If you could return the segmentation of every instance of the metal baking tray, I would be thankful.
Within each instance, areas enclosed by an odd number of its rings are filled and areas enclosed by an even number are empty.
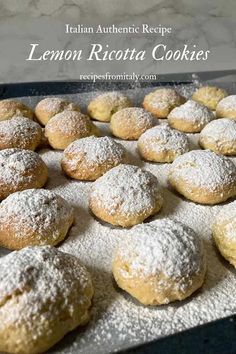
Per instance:
[[[127,353],[161,353],[170,354],[174,353],[189,354],[202,353],[227,354],[236,353],[236,308],[228,317],[218,319],[214,321],[196,326],[190,329],[174,332],[170,335],[156,336],[160,338],[145,342],[137,340],[137,344],[125,340],[121,343],[112,344],[112,338],[116,336],[115,330],[111,329],[111,340],[106,340],[101,347],[92,347],[83,351],[80,347],[79,350],[76,345],[77,338],[83,336],[84,330],[71,332],[59,343],[48,351],[51,353],[109,353],[114,352]],[[95,91],[121,90],[128,93],[135,91],[136,103],[140,104],[143,95],[154,87],[163,85],[174,86],[181,90],[191,87],[194,89],[196,80],[203,82],[218,84],[220,86],[228,89],[230,93],[236,93],[236,85],[234,81],[236,77],[236,71],[228,72],[216,72],[192,74],[193,73],[161,76],[159,82],[143,82],[139,83],[121,82],[100,82],[96,83],[71,81],[63,82],[56,82],[4,84],[0,85],[0,99],[15,97],[20,99],[33,107],[40,98],[50,95],[58,95],[73,99],[81,97],[86,97]],[[0,248],[0,257],[8,252]],[[226,262],[221,266],[230,268]],[[181,303],[176,306],[181,307]]]

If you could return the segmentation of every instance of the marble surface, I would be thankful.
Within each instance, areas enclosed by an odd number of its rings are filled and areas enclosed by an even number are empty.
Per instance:
[[[12,82],[74,79],[78,79],[80,73],[100,72],[121,73],[125,72],[160,73],[236,69],[236,0],[141,0],[24,0],[0,0],[0,41],[1,45],[0,66],[0,82]],[[186,44],[191,45],[195,44],[200,48],[212,51],[208,61],[195,62],[154,62],[150,56],[143,62],[94,62],[83,61],[77,62],[68,61],[46,62],[38,61],[32,62],[26,61],[30,48],[30,43],[39,43],[42,51],[48,49],[77,49],[82,48],[86,51],[90,43],[95,41],[102,44],[107,44],[114,48],[120,48],[135,47],[140,50],[149,49],[159,43],[165,43],[173,50]],[[100,24],[107,26],[112,24],[119,25],[126,25],[147,23],[154,26],[160,24],[172,27],[173,33],[164,39],[157,35],[151,35],[137,34],[133,35],[65,34],[65,23],[74,24],[95,25]]]

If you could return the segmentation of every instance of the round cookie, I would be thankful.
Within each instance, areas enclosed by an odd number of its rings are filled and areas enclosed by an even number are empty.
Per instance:
[[[65,111],[76,111],[80,112],[80,107],[76,104],[74,103],[61,98],[55,97],[48,97],[38,102],[38,103],[35,108],[35,114],[37,118],[37,119],[42,125],[46,125],[51,118],[57,114],[62,112]]]
[[[109,171],[93,183],[89,197],[89,205],[92,212],[100,219],[114,225],[125,227],[129,227],[142,222],[150,216],[158,212],[162,206],[163,200],[156,177],[151,173],[136,166],[122,164]]]
[[[126,291],[144,305],[158,305],[167,304],[174,301],[185,299],[202,286],[204,280],[206,269],[205,252],[201,241],[197,236],[192,229],[175,220],[167,219],[162,219],[146,224],[138,225],[129,230],[125,236],[120,242],[114,256],[112,269],[114,277],[119,287]]]
[[[21,191],[27,189],[36,188],[40,188],[46,183],[48,176],[48,170],[46,165],[38,154],[34,152],[29,150],[17,149],[6,149],[1,151],[0,152],[0,200],[4,199],[14,192]]]
[[[69,177],[74,178],[80,180],[95,180],[100,177],[109,170],[114,167],[126,161],[126,152],[122,145],[116,142],[111,138],[106,136],[98,138],[96,137],[90,137],[84,138],[77,140],[72,143],[65,149],[61,163],[62,169]]]
[[[39,124],[27,118],[19,116],[20,117],[16,116],[9,120],[0,121],[0,149],[15,148],[19,148],[31,150],[34,150],[40,145],[42,137],[42,129]]]
[[[0,205],[0,246],[10,249],[15,250],[28,246],[56,245],[64,239],[73,222],[74,218],[73,208],[61,197],[55,193],[51,191],[43,189],[29,189],[23,191],[14,193],[7,197]]]
[[[199,144],[202,148],[211,150],[217,153],[224,155],[236,155],[236,121],[231,119],[224,118],[222,119],[218,119],[211,122],[206,126],[203,129],[200,134],[199,140]]]
[[[143,106],[145,109],[153,114],[158,118],[166,118],[172,109],[183,104],[186,100],[184,97],[179,94],[176,90],[169,88],[161,88],[151,92],[144,97]]]
[[[112,115],[118,111],[124,108],[132,106],[132,104],[128,97],[119,92],[112,91],[114,92],[110,92],[104,93],[96,97],[91,101],[90,102],[87,109],[88,111],[89,116],[94,119],[104,122],[109,122],[111,118]]]
[[[201,204],[215,204],[223,202],[232,197],[236,196],[236,167],[230,159],[220,155],[218,155],[208,150],[193,150],[176,158],[170,167],[169,174],[169,181],[172,187],[188,199]]]
[[[182,105],[173,109],[168,116],[168,122],[171,127],[180,131],[188,133],[195,133],[199,132],[211,121],[215,119],[214,113],[205,106],[193,100],[190,100]]]
[[[119,111],[112,115],[110,125],[111,131],[113,135],[119,138],[126,140],[137,140],[143,132],[152,127],[156,124],[153,115],[141,108],[135,107],[131,107],[129,108],[125,108]]]
[[[51,147],[55,149],[65,149],[69,144],[78,139],[93,135],[98,135],[99,133],[97,128],[91,121],[89,117],[79,112],[71,111],[64,111],[51,118],[45,127],[45,136],[48,140]]]
[[[79,260],[75,257],[69,254],[61,252],[55,248],[50,246],[37,246],[25,248],[19,251],[15,251],[5,256],[0,258],[0,351],[5,352],[19,354],[33,354],[45,352],[64,337],[67,333],[75,329],[77,326],[86,324],[89,319],[89,311],[93,294],[93,287],[90,275],[84,266],[80,265]]]
[[[216,108],[216,116],[219,118],[225,118],[236,119],[236,95],[230,95],[221,100],[218,104]]]
[[[10,99],[0,100],[0,121],[2,121],[10,119],[14,116],[23,116],[27,118],[32,119],[34,118],[34,113],[31,109],[21,102],[16,100]]]
[[[159,125],[148,130],[139,137],[138,144],[138,150],[141,156],[147,161],[167,163],[171,162],[178,156],[189,151],[189,142],[187,136],[183,133],[172,129],[168,126],[163,124],[164,125]]]
[[[223,257],[231,263],[236,268],[236,201],[235,201],[223,207],[219,214],[215,217],[212,228],[212,232],[216,245]]]
[[[227,91],[221,88],[216,87],[212,86],[203,86],[205,87],[201,87],[194,92],[192,96],[192,99],[206,106],[211,110],[215,110],[218,103],[224,98],[228,95]]]

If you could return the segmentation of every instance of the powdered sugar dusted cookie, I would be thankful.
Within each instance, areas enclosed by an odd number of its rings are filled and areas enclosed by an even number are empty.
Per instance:
[[[9,120],[0,121],[0,149],[15,148],[20,148],[25,149],[34,150],[40,145],[42,137],[42,129],[39,124],[25,117],[20,116],[18,117],[14,117]]]
[[[146,224],[138,225],[129,230],[119,244],[114,256],[113,263],[113,274],[118,285],[142,303],[146,305],[157,305],[166,304],[178,300],[182,300],[189,296],[195,291],[202,286],[204,279],[206,269],[205,254],[201,240],[196,235],[193,230],[179,222],[168,219],[162,219]]]
[[[236,95],[230,95],[221,100],[218,104],[216,108],[216,114],[218,118],[225,118],[236,119]]]
[[[97,128],[92,122],[89,117],[79,112],[71,111],[63,111],[50,119],[45,128],[45,136],[48,140],[49,144],[55,149],[65,149],[69,144],[78,139],[93,135],[99,135],[99,132]]]
[[[6,99],[1,101],[0,102],[0,121],[6,120],[10,119],[15,116],[23,116],[30,119],[33,119],[34,115],[34,113],[31,109],[21,102],[16,100],[10,99]]]
[[[201,131],[205,125],[206,125],[215,118],[214,113],[205,106],[199,103],[192,100],[189,100],[184,104],[172,110],[168,116],[168,122],[171,127],[180,131],[188,133],[196,133]]]
[[[95,180],[112,168],[126,161],[126,152],[122,145],[116,142],[110,137],[88,137],[82,139],[76,140],[65,149],[61,163],[62,168],[66,174],[70,177],[81,180]]]
[[[97,96],[90,102],[87,109],[88,111],[89,116],[94,119],[101,121],[108,122],[110,121],[112,115],[118,111],[124,108],[132,106],[132,104],[128,97],[124,95],[120,92],[113,91],[111,92],[107,92]]]
[[[62,98],[56,97],[48,97],[38,102],[38,103],[35,108],[35,114],[38,120],[42,125],[46,125],[51,118],[57,114],[62,112],[65,111],[76,111],[80,112],[80,106],[72,102],[66,100]]]
[[[186,197],[186,198],[198,203],[205,204],[215,204],[223,202],[236,195],[236,168],[233,162],[228,158],[218,155],[210,151],[194,150],[176,158],[170,168],[169,175],[169,182],[178,192]]]
[[[49,246],[37,246],[25,248],[19,251],[15,251],[0,259],[0,352],[31,354],[44,352],[60,340],[68,333],[80,325],[84,325],[89,319],[89,310],[93,293],[93,287],[90,275],[84,266],[80,265],[79,260],[75,257],[69,254],[61,252],[53,247]]]
[[[211,110],[215,110],[218,103],[224,98],[228,95],[227,91],[221,88],[220,88],[213,86],[204,86],[196,90],[192,96],[192,99],[206,106]]]
[[[19,191],[27,189],[36,188],[40,188],[46,183],[48,176],[48,172],[47,167],[39,155],[33,151],[20,149],[7,149],[0,151],[0,200],[4,199],[12,193]]]
[[[159,162],[171,162],[178,156],[188,151],[189,151],[189,144],[187,136],[183,133],[173,129],[166,125],[158,125],[158,126],[151,128],[141,135],[138,141],[138,149],[140,154],[144,159],[148,161]]]
[[[236,121],[231,119],[224,118],[222,119],[218,119],[211,122],[201,131],[199,139],[199,143],[202,148],[211,150],[217,153],[225,155],[236,155]]]
[[[166,118],[172,109],[179,106],[185,102],[186,101],[184,97],[179,94],[176,90],[169,88],[161,88],[151,92],[144,97],[143,106],[146,110],[152,113],[158,118]]]
[[[110,125],[111,130],[113,135],[122,139],[127,140],[137,140],[143,132],[152,127],[156,124],[155,120],[152,114],[148,112],[141,108],[135,107],[125,108],[119,111],[112,115]]]
[[[223,257],[231,263],[236,268],[236,200],[228,205],[223,206],[219,214],[215,217],[212,228],[213,237],[219,250]]]
[[[89,198],[89,204],[92,211],[98,218],[114,225],[118,225],[124,227],[128,227],[140,223],[148,217],[158,212],[162,206],[163,200],[157,180],[153,174],[138,167],[130,165],[122,165],[116,166],[94,182]]]
[[[12,249],[20,249],[27,246],[41,245],[55,245],[63,240],[72,224],[74,218],[73,209],[64,199],[52,191],[41,189],[29,189],[24,191],[14,193],[7,197],[0,205],[0,246]]]

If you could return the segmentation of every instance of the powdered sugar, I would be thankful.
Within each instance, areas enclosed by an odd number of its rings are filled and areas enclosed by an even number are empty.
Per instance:
[[[51,191],[40,189],[30,189],[21,192],[17,192],[12,194],[3,201],[0,205],[0,230],[6,228],[10,225],[15,237],[24,238],[27,234],[29,229],[31,234],[34,233],[40,245],[40,242],[44,243],[46,235],[50,232],[52,239],[57,239],[60,235],[61,231],[59,225],[63,225],[73,218],[73,209],[62,197]]]
[[[42,335],[43,321],[49,317],[50,319],[60,317],[60,313],[68,313],[68,316],[72,316],[77,309],[78,304],[88,303],[89,299],[85,296],[84,291],[90,282],[87,272],[79,263],[77,258],[59,251],[49,246],[43,246],[39,247],[29,247],[17,252],[13,252],[5,257],[0,258],[0,331],[2,326],[21,325],[23,320],[30,325],[33,319],[37,318],[37,326],[34,322],[34,337],[36,341]],[[12,298],[17,297],[17,300],[11,308]],[[78,303],[74,302],[78,295]]]
[[[193,228],[199,238],[203,239],[207,254],[207,275],[202,289],[191,296],[188,300],[156,308],[140,306],[128,295],[117,288],[114,284],[111,271],[112,255],[119,241],[126,238],[126,230],[115,228],[94,219],[88,208],[88,195],[93,184],[67,179],[61,172],[60,163],[62,152],[42,149],[41,154],[49,169],[49,181],[46,188],[51,189],[65,198],[76,208],[76,223],[72,228],[67,239],[59,246],[60,250],[76,255],[89,269],[92,275],[95,288],[95,294],[92,309],[92,319],[83,331],[79,330],[67,336],[56,346],[49,351],[53,353],[68,354],[103,354],[175,333],[235,313],[236,303],[235,293],[236,281],[236,276],[232,267],[228,265],[216,251],[211,236],[211,228],[213,220],[220,210],[229,204],[212,206],[195,204],[179,197],[167,188],[167,177],[170,168],[170,164],[158,164],[141,161],[136,149],[136,141],[118,141],[130,152],[132,163],[144,168],[154,174],[163,188],[164,202],[162,209],[155,218],[161,219],[166,217],[180,221]],[[150,89],[129,90],[125,93],[138,105]],[[85,93],[68,96],[83,103],[85,107],[95,93]],[[185,96],[190,96],[195,88],[190,85],[179,87]],[[192,146],[197,149],[198,134],[187,134]],[[33,105],[37,102],[38,98],[25,98],[25,103]],[[105,123],[96,123],[108,135],[109,129]],[[6,254],[5,250],[1,249],[1,255]],[[231,161],[236,161],[233,157]]]
[[[173,109],[170,113],[168,117],[173,119],[175,118],[192,122],[201,124],[201,125],[209,123],[211,120],[215,119],[215,117],[212,111],[211,111],[205,106],[193,100],[188,101],[182,105]]]
[[[1,183],[8,183],[14,185],[22,182],[26,183],[32,181],[32,176],[30,172],[35,169],[43,163],[39,155],[32,151],[20,149],[7,149],[0,151],[0,179]]]
[[[128,107],[130,108],[125,108],[113,114],[111,121],[114,123],[117,121],[117,123],[121,122],[120,124],[125,123],[123,124],[129,127],[133,127],[134,125],[134,128],[147,129],[155,125],[156,124],[156,120],[153,116],[152,114],[141,108],[137,107]]]
[[[202,95],[206,101],[213,98],[214,99],[221,99],[227,96],[227,92],[224,89],[213,86],[202,86],[194,92],[193,96],[197,96],[195,97],[198,98]]]
[[[75,110],[78,111],[79,109],[78,105],[74,104],[76,103],[71,102],[59,97],[47,97],[38,103],[38,107],[39,109],[44,111],[51,115],[54,115],[62,111],[71,111]]]
[[[205,188],[212,191],[216,190],[222,186],[229,186],[236,183],[236,168],[232,161],[228,158],[218,155],[213,152],[206,150],[205,151],[199,150],[195,150],[187,153],[178,157],[173,163],[170,169],[170,174],[171,178],[180,178],[186,184],[186,188],[191,188],[195,187],[200,188]]]
[[[39,140],[42,130],[39,124],[27,118],[19,116],[15,116],[10,120],[0,121],[0,144],[11,144],[16,141],[19,148],[23,147],[27,144],[29,144],[35,140]]]
[[[209,140],[213,140],[211,141],[216,142],[220,145],[224,146],[225,143],[230,142],[234,142],[236,145],[236,121],[231,119],[223,118],[224,119],[220,119],[214,120],[205,126],[201,132],[200,137],[202,139],[206,138]]]
[[[143,133],[139,139],[139,143],[143,144],[151,151],[157,152],[168,151],[172,151],[179,155],[184,153],[189,150],[189,144],[188,140],[187,135],[176,130],[172,129],[168,126],[163,124],[152,128]]]
[[[125,150],[122,145],[115,141],[109,137],[104,137],[98,138],[93,136],[91,137],[83,138],[75,141],[66,148],[64,152],[64,158],[68,154],[71,158],[67,160],[67,164],[72,168],[76,168],[77,165],[80,160],[83,159],[88,167],[92,165],[100,165],[106,162],[109,163],[110,160],[114,165],[121,163],[125,155]]]
[[[123,108],[132,106],[132,104],[128,97],[124,95],[120,92],[114,91],[110,91],[112,92],[106,92],[96,96],[97,97],[92,97],[87,107],[87,110],[90,116],[95,119],[108,122],[113,114],[119,110]]]
[[[111,215],[113,215],[117,212],[117,208],[123,214],[127,216],[142,213],[143,211],[155,208],[156,203],[160,196],[160,191],[156,177],[149,172],[141,169],[135,166],[121,164],[106,173],[106,174],[95,181],[89,198],[94,200]]]
[[[74,134],[78,131],[83,135],[87,133],[88,133],[90,125],[90,121],[89,117],[85,115],[78,112],[72,111],[64,111],[62,112],[57,114],[53,116],[47,124],[45,129],[45,133],[47,136],[47,132],[50,131],[50,133],[54,132],[61,131],[65,134]]]
[[[203,248],[200,240],[198,239],[193,230],[176,221],[168,219],[162,219],[146,224],[138,225],[129,230],[125,238],[119,243],[116,255],[121,258],[123,262],[128,263],[129,267],[128,271],[123,269],[123,276],[128,277],[132,276],[145,277],[155,276],[162,273],[173,280],[178,279],[180,288],[184,284],[184,280],[190,276],[199,273],[203,268]]]
[[[216,109],[218,110],[219,109],[224,109],[235,110],[236,108],[236,95],[231,95],[229,96],[228,96],[222,99],[218,104]]]
[[[146,102],[152,106],[154,108],[160,109],[164,109],[168,106],[169,107],[174,107],[177,105],[181,104],[181,99],[182,99],[179,93],[175,90],[167,88],[162,89],[160,88],[150,93],[144,98],[144,102]]]
[[[235,242],[236,240],[236,201],[235,201],[223,207],[219,214],[215,217],[214,224],[217,225],[224,225],[224,236],[225,236]]]
[[[105,103],[109,106],[111,106],[115,105],[120,106],[125,105],[124,108],[128,102],[128,98],[125,95],[118,91],[112,91],[110,92],[105,92],[101,94],[96,96],[94,99],[94,101],[96,101],[100,100]]]
[[[227,91],[221,88],[214,86],[202,86],[193,93],[192,99],[207,106],[210,110],[215,110],[217,105],[219,102],[221,100],[228,95]]]
[[[12,99],[5,99],[0,101],[0,116],[1,120],[3,120],[11,118],[16,115],[17,116],[21,116],[28,117],[31,119],[32,119],[34,114],[32,110],[20,101]]]

